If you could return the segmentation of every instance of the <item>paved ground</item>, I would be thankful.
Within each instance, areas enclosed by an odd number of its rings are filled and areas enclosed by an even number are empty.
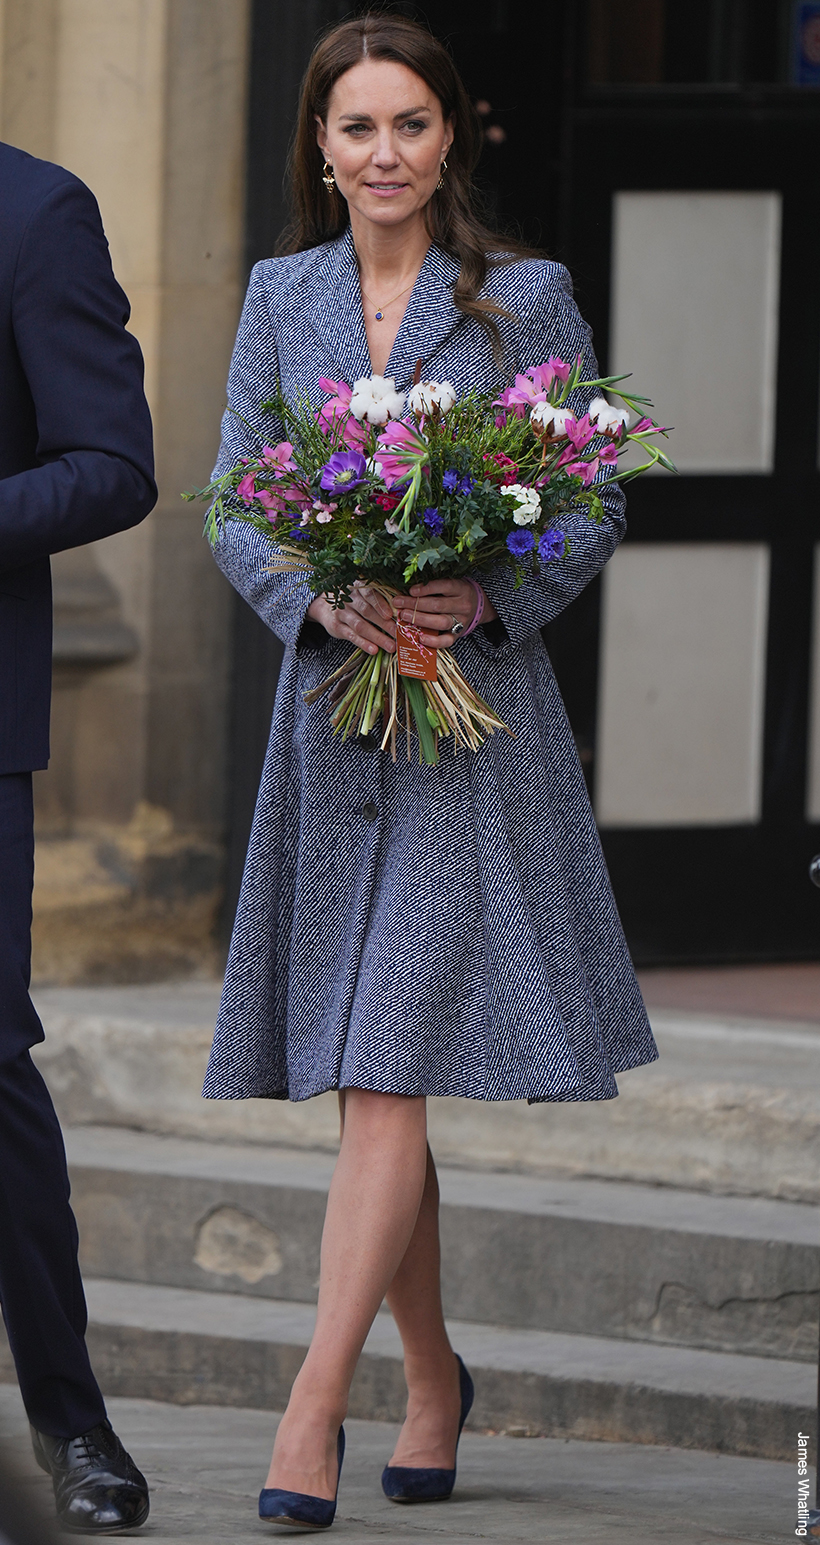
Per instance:
[[[796,1466],[670,1449],[466,1434],[462,1442],[457,1492],[449,1503],[405,1510],[385,1501],[377,1481],[396,1429],[379,1423],[351,1422],[335,1538],[347,1545],[395,1545],[412,1540],[453,1540],[465,1545],[510,1545],[525,1540],[557,1545],[643,1545],[662,1540],[665,1545],[731,1545],[735,1542],[776,1542],[795,1537]],[[153,1501],[151,1520],[138,1537],[153,1545],[189,1540],[201,1545],[240,1545],[280,1535],[255,1517],[255,1496],[267,1464],[276,1418],[251,1410],[166,1406],[147,1401],[116,1399],[108,1403],[115,1426],[150,1479]],[[33,1495],[43,1498],[47,1483],[34,1468],[17,1390],[0,1385],[0,1436],[13,1454]]]

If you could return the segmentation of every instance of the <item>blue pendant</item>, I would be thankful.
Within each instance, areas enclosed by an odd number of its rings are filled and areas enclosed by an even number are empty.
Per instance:
[[[383,319],[383,311],[377,310],[375,314],[375,320],[379,321]]]

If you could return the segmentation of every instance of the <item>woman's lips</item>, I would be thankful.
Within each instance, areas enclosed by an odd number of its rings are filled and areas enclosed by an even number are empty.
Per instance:
[[[372,193],[379,197],[386,197],[395,196],[405,191],[409,185],[402,183],[373,183],[369,182],[365,184]]]

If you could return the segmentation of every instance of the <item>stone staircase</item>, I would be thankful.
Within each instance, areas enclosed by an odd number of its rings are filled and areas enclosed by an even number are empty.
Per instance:
[[[746,1027],[752,1040],[730,1041],[743,1028],[692,1022],[692,1071],[686,1079],[680,1014],[667,1041],[666,1110],[680,1085],[669,1147],[691,1154],[683,1185],[668,1184],[669,1153],[660,1150],[653,1176],[647,1134],[625,1132],[612,1120],[619,1103],[573,1113],[598,1140],[587,1145],[593,1173],[578,1174],[580,1146],[567,1145],[564,1165],[548,1117],[568,1109],[535,1108],[531,1164],[497,1161],[515,1112],[486,1106],[483,1147],[477,1140],[482,1109],[460,1113],[461,1102],[437,1102],[432,1111],[434,1143],[450,1160],[441,1167],[444,1300],[454,1343],[474,1373],[478,1394],[471,1425],[490,1431],[662,1444],[779,1459],[792,1458],[796,1432],[815,1428],[820,1210],[811,1191],[812,1107],[818,1076],[805,1050],[820,1039],[809,1027]],[[195,1026],[214,990],[201,984],[160,1012],[158,990],[128,989],[131,1015],[113,1015],[111,989],[75,989],[40,1005],[50,1036],[41,1060],[69,1125],[66,1134],[89,1302],[91,1352],[105,1392],[180,1402],[281,1408],[311,1333],[326,1192],[333,1166],[333,1102],[290,1107],[261,1102],[219,1107],[194,1104],[203,1051]],[[351,1415],[396,1420],[405,1400],[400,1350],[391,1318],[382,1313],[371,1332],[354,1386]],[[788,1169],[763,1152],[745,1187],[725,1184],[738,1167],[731,1142],[762,1113],[783,1111],[797,1101],[797,1150]],[[208,1131],[221,1110],[251,1142],[173,1134],[175,1098],[181,1132]],[[745,1043],[745,1086],[719,1078],[728,1035],[731,1060]],[[698,1134],[706,1108],[713,1124],[696,1168]],[[6,1348],[0,1354],[0,1378],[12,1377]],[[637,1156],[642,1154],[640,1179],[624,1179]],[[292,1122],[289,1133],[263,1127],[262,1122]],[[647,1080],[654,1070],[640,1070],[623,1081]],[[151,1120],[150,1078],[158,1085]]]

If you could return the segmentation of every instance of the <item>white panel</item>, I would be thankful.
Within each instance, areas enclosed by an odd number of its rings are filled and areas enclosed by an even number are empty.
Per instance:
[[[781,207],[780,195],[773,192],[625,192],[614,195],[611,373],[630,372],[635,390],[653,400],[659,421],[675,427],[667,448],[679,471],[688,473],[769,472],[773,466]]]
[[[604,826],[665,826],[754,822],[759,819],[762,752],[769,555],[766,546],[754,544],[630,544],[617,552],[604,573],[601,670],[596,771],[596,815]]]
[[[808,784],[806,817],[811,821],[820,821],[820,545],[815,548],[813,599],[813,632],[811,680]]]

